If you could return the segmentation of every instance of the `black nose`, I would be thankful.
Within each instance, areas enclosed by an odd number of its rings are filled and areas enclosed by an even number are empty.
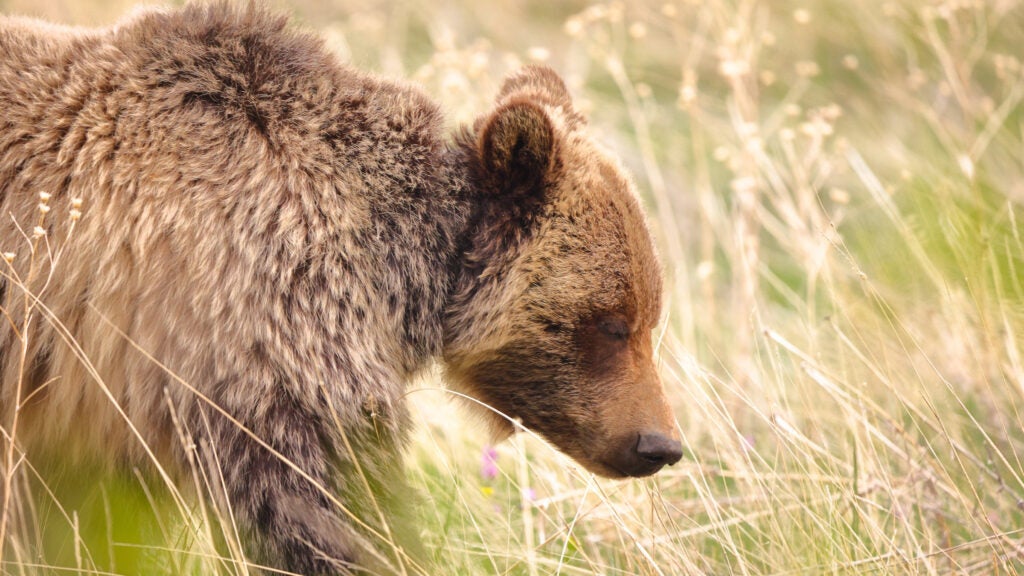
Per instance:
[[[682,458],[682,447],[681,442],[669,438],[659,433],[650,434],[641,434],[635,448],[636,454],[641,460],[660,467],[674,464]]]

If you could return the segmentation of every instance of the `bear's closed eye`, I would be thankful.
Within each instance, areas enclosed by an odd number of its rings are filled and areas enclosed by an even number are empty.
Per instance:
[[[601,319],[598,323],[598,327],[601,333],[615,340],[627,340],[631,333],[629,327],[624,319],[614,316]]]

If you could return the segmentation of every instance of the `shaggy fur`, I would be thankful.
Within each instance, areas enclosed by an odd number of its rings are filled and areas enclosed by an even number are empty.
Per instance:
[[[337,574],[372,564],[374,514],[363,509],[361,473],[388,499],[404,429],[403,382],[435,357],[442,357],[453,385],[517,418],[595,472],[614,476],[651,474],[664,464],[623,469],[618,454],[636,444],[638,434],[653,431],[675,438],[673,421],[653,366],[650,331],[660,316],[660,271],[635,194],[620,168],[592,144],[561,80],[547,68],[528,68],[507,81],[493,110],[445,146],[440,109],[416,88],[375,78],[339,64],[316,39],[259,8],[200,3],[175,11],[146,11],[109,30],[71,29],[0,16],[0,250],[16,253],[0,284],[5,322],[0,328],[0,410],[7,430],[19,406],[18,440],[27,450],[61,445],[70,454],[101,454],[132,465],[152,459],[181,474],[192,456],[221,470],[225,503],[250,535],[250,554],[263,563],[305,574]],[[26,292],[41,297],[33,317],[26,318]],[[39,192],[50,193],[48,214],[40,217]],[[32,240],[34,225],[45,228],[45,237]],[[348,513],[329,499],[341,493]],[[78,198],[83,216],[71,226]]]

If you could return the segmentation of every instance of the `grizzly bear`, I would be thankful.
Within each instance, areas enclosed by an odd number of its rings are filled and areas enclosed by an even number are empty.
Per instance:
[[[439,107],[419,89],[343,66],[318,40],[260,6],[205,2],[178,9],[143,11],[107,30],[66,28],[15,17],[0,17],[0,304],[0,417],[19,454],[59,448],[70,458],[99,458],[115,467],[145,465],[178,482],[193,465],[216,468],[214,494],[243,528],[249,559],[277,569],[317,575],[388,569],[409,559],[403,548],[377,553],[386,534],[364,492],[377,489],[380,501],[402,501],[399,458],[407,427],[403,383],[438,359],[452,388],[480,401],[498,437],[521,426],[534,431],[589,470],[608,477],[645,476],[679,460],[682,446],[653,361],[652,330],[661,316],[661,272],[636,192],[622,168],[595,144],[559,75],[546,67],[529,66],[507,78],[491,111],[449,137]]]

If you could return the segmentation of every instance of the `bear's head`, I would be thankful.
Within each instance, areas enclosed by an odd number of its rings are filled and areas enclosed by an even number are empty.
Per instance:
[[[444,358],[449,379],[456,388],[487,405],[499,436],[514,430],[509,419],[517,419],[595,473],[613,477],[649,475],[681,459],[676,423],[655,368],[652,331],[661,318],[661,270],[636,192],[623,169],[587,136],[584,119],[575,110],[563,81],[549,68],[529,66],[506,80],[493,109],[460,136],[460,149],[475,196],[476,210],[460,277],[446,321]]]

